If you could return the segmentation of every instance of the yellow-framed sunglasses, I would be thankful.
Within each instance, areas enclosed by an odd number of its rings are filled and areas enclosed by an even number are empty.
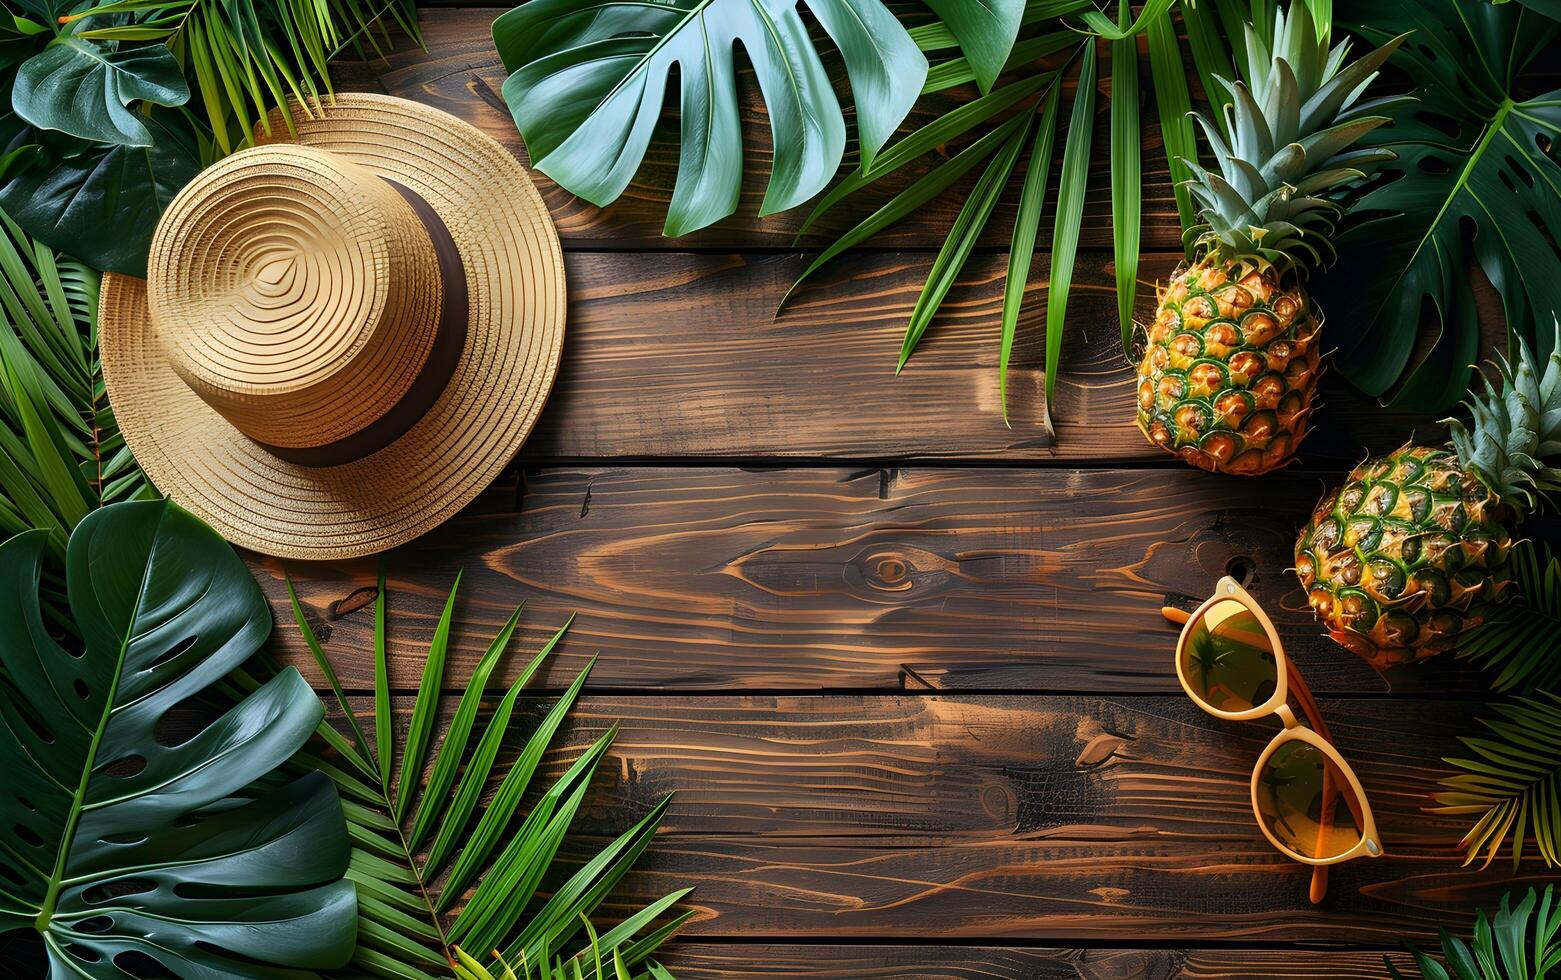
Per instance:
[[[1174,654],[1177,675],[1184,690],[1204,711],[1225,720],[1244,721],[1277,715],[1284,726],[1258,757],[1251,780],[1252,805],[1260,828],[1271,843],[1289,858],[1314,867],[1311,901],[1320,902],[1327,889],[1326,867],[1361,856],[1379,857],[1385,852],[1363,786],[1335,746],[1308,687],[1284,652],[1273,623],[1253,597],[1229,576],[1219,579],[1214,594],[1190,614],[1167,606],[1162,611],[1168,620],[1184,624]],[[1294,696],[1309,724],[1299,722],[1288,702]],[[1336,820],[1337,803],[1344,801],[1350,819]]]

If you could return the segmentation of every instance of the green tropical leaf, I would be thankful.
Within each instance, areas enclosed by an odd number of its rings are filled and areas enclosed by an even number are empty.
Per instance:
[[[1135,37],[1144,32],[1149,23],[1169,12],[1179,0],[1148,0],[1142,6],[1136,18],[1130,19],[1131,11],[1129,3],[1120,3],[1118,21],[1114,22],[1103,12],[1097,9],[1088,9],[1082,12],[1081,17],[1094,33],[1110,41],[1121,41]]]
[[[666,801],[570,875],[556,881],[555,859],[616,730],[596,741],[525,813],[521,810],[536,771],[583,687],[588,665],[514,754],[510,745],[519,696],[568,629],[567,622],[519,672],[497,703],[487,708],[488,684],[504,659],[521,614],[518,608],[481,657],[453,710],[444,711],[448,642],[459,582],[452,588],[435,631],[401,748],[400,778],[392,783],[395,723],[388,691],[386,600],[382,577],[374,605],[376,677],[372,743],[298,603],[294,604],[296,624],[332,687],[351,737],[322,722],[317,735],[342,764],[317,751],[300,756],[299,763],[329,774],[349,803],[345,808],[354,845],[349,875],[360,895],[359,944],[350,968],[378,976],[418,980],[474,969],[456,948],[500,950],[509,958],[536,965],[554,957],[580,964],[583,979],[596,977],[594,965],[586,969],[576,937],[582,924],[639,858],[662,820]],[[644,962],[691,912],[653,928],[687,890],[674,893],[631,916],[602,938],[632,966]]]
[[[894,172],[951,140],[959,137],[1041,91],[1055,80],[1056,72],[1035,74],[1010,84],[961,106],[903,137],[875,157],[872,166],[860,168],[839,181],[817,203],[799,228],[798,235],[805,233],[818,219],[846,198],[877,180]]]
[[[1068,65],[1090,52],[1088,83],[1076,94],[1059,190],[1048,301],[1046,388],[1053,395],[1060,364],[1066,297],[1080,231],[1095,99],[1094,47],[1097,37],[1106,38],[1112,47],[1113,90],[1122,96],[1111,104],[1113,159],[1113,238],[1117,259],[1119,311],[1126,349],[1135,293],[1142,183],[1136,168],[1141,141],[1136,58],[1128,57],[1141,33],[1148,33],[1150,62],[1179,211],[1187,219],[1193,215],[1191,196],[1181,182],[1191,174],[1184,161],[1197,159],[1190,118],[1191,95],[1177,40],[1177,16],[1190,36],[1193,67],[1208,87],[1215,76],[1232,74],[1231,48],[1224,33],[1232,25],[1240,35],[1245,19],[1247,5],[1189,4],[1155,0],[1137,8],[1119,3],[1113,18],[1087,0],[1027,0],[996,88],[956,107],[893,144],[830,188],[803,224],[803,232],[843,201],[918,159],[944,151],[947,142],[974,134],[973,142],[948,159],[937,159],[925,174],[829,246],[809,264],[786,297],[828,261],[915,212],[1006,143],[1011,107],[1029,101],[1028,112],[1040,106],[1043,92]],[[1000,335],[1000,403],[1007,422],[1006,375],[1034,249],[1034,229],[1046,191],[1051,143],[1043,165],[1032,153],[1021,192],[1020,212],[1012,237]],[[969,245],[972,219],[989,212],[990,181],[977,182],[949,233],[943,254],[954,256]],[[940,21],[915,27],[909,33],[923,51],[976,46],[968,23],[958,40],[950,25]],[[925,90],[935,92],[964,79],[981,79],[966,57],[933,64]],[[947,289],[936,277],[930,277],[908,327],[908,338],[918,339]],[[1071,48],[1068,63],[1059,68],[1037,65],[1037,61]],[[1007,43],[992,19],[987,25],[991,40]],[[1044,125],[1036,131],[1037,147],[1052,134]],[[1044,423],[1054,435],[1049,398]],[[1081,35],[1077,14],[1094,33]],[[1025,31],[1043,23],[1047,29],[1036,36]],[[940,277],[949,265],[945,260],[934,267]],[[902,343],[901,366],[910,350]]]
[[[1469,272],[1476,262],[1502,298],[1509,331],[1526,339],[1543,359],[1554,341],[1546,328],[1561,311],[1561,173],[1555,147],[1561,144],[1561,89],[1524,100],[1529,63],[1555,44],[1560,24],[1519,4],[1466,4],[1443,0],[1379,0],[1370,4],[1340,1],[1335,20],[1373,44],[1413,30],[1413,42],[1401,46],[1389,62],[1413,81],[1418,102],[1392,111],[1393,123],[1370,138],[1398,154],[1364,189],[1351,206],[1355,218],[1336,240],[1340,260],[1317,288],[1332,323],[1349,323],[1349,330],[1337,333],[1335,362],[1343,375],[1368,394],[1388,397],[1393,404],[1425,412],[1451,409],[1466,388],[1479,350],[1479,328]],[[1422,316],[1430,321],[1422,338]]]
[[[154,136],[131,105],[139,101],[162,106],[181,106],[191,95],[179,65],[167,47],[160,45],[125,47],[117,41],[99,41],[63,35],[21,65],[14,79],[11,102],[17,115],[30,124],[96,142],[141,147],[151,146]]]
[[[1026,112],[1015,116],[1007,126],[1007,135],[970,194],[933,263],[908,323],[896,372],[902,370],[967,261],[988,221],[1023,149],[1034,120],[1034,113]]]
[[[1185,161],[1198,159],[1198,148],[1190,112],[1191,96],[1173,17],[1168,13],[1149,22],[1147,30],[1150,63],[1162,144],[1172,184],[1179,220],[1179,228],[1193,227],[1198,221],[1190,190],[1186,185],[1192,174]],[[1188,241],[1183,256],[1191,261],[1192,249]]]
[[[1129,359],[1134,337],[1134,315],[1141,234],[1141,158],[1140,103],[1137,36],[1132,33],[1123,33],[1123,37],[1111,39],[1110,159],[1115,277],[1122,350]],[[1146,6],[1147,21],[1152,24],[1168,20],[1170,3],[1164,3],[1151,12],[1152,3]],[[1124,30],[1129,26],[1131,4],[1122,2],[1119,9],[1119,19]]]
[[[33,165],[16,174],[0,188],[0,206],[30,236],[99,270],[144,277],[151,237],[161,214],[176,193],[201,170],[201,157],[193,128],[184,117],[169,113],[144,120],[154,139],[151,146],[140,147],[69,140],[47,142]]]
[[[1066,311],[1079,237],[1092,142],[1096,88],[1096,50],[1093,42],[1085,45],[1063,153],[1051,255],[1046,326],[1045,401],[1043,420],[1048,435],[1055,439],[1053,415],[1056,381],[1059,369]]]
[[[919,179],[825,249],[801,273],[779,305],[782,310],[804,281],[834,258],[905,217],[935,197],[1007,142],[1023,120],[1015,115]]]
[[[632,972],[622,947],[609,944],[599,937],[587,919],[582,921],[588,936],[588,945],[567,963],[579,973],[566,972],[566,961],[556,957],[537,961],[541,973],[534,973],[531,967],[532,959],[507,957],[497,951],[492,952],[493,966],[487,966],[458,947],[454,949],[455,957],[454,969],[456,980],[531,980],[536,976],[540,980],[595,976],[608,980],[605,964],[612,963],[612,980],[675,980],[668,970],[653,961],[646,962],[644,972]]]
[[[702,228],[736,211],[743,159],[733,56],[739,44],[751,62],[769,112],[775,150],[772,171],[760,212],[764,216],[794,207],[817,194],[837,172],[845,147],[845,120],[821,59],[793,2],[760,5],[748,0],[587,0],[532,0],[498,17],[492,37],[509,73],[502,91],[535,167],[577,196],[602,206],[618,198],[640,166],[660,113],[670,74],[676,65],[681,88],[682,154],[664,233],[677,236]],[[927,73],[927,60],[881,0],[803,0],[842,54],[855,104],[862,163],[868,165],[912,107]]]
[[[146,253],[158,218],[172,197],[211,158],[252,144],[257,132],[270,133],[277,119],[292,132],[297,112],[309,115],[332,96],[328,64],[343,51],[363,56],[385,52],[391,24],[420,42],[414,0],[112,0],[71,10],[46,2],[24,4],[35,17],[0,17],[0,66],[21,65],[0,77],[11,103],[0,119],[0,204],[27,233],[101,270],[144,277]]]
[[[59,257],[47,247],[27,237],[9,217],[0,212],[0,534],[7,537],[37,528],[48,532],[48,552],[57,568],[63,568],[67,540],[77,521],[103,504],[151,494],[148,485],[129,455],[106,402],[96,348],[97,273],[79,263]]]
[[[1509,572],[1513,578],[1512,598],[1500,605],[1486,621],[1466,629],[1459,637],[1458,657],[1476,662],[1492,673],[1491,688],[1500,692],[1561,688],[1561,563],[1547,546],[1526,540],[1513,547],[1509,561]]]
[[[194,86],[221,154],[250,145],[256,130],[272,133],[271,110],[278,109],[284,124],[291,133],[297,111],[308,115],[314,106],[333,95],[328,63],[345,51],[360,57],[383,54],[392,24],[418,44],[422,43],[414,0],[227,0],[220,3],[169,0],[165,8],[153,10],[148,17],[168,20],[164,43],[187,59]]]
[[[1044,206],[1046,186],[1054,149],[1060,90],[1054,86],[1046,95],[1027,167],[1011,242],[1002,315],[999,366],[999,390],[1004,422],[1008,423],[1006,392],[1007,372],[1029,274],[1033,260],[1041,211]]]
[[[1554,901],[1554,885],[1547,885],[1543,893],[1530,889],[1515,906],[1510,893],[1502,898],[1498,911],[1489,919],[1483,909],[1477,913],[1472,946],[1443,929],[1439,936],[1445,966],[1411,944],[1407,947],[1422,980],[1540,980],[1561,968],[1561,906]],[[1389,976],[1395,980],[1407,980],[1391,957],[1383,956]]]
[[[983,94],[987,93],[1005,67],[1015,43],[1026,6],[1025,0],[985,0],[973,3],[968,0],[925,0],[958,41],[972,70],[974,78]]]
[[[1433,812],[1478,818],[1462,840],[1467,865],[1483,855],[1487,865],[1510,837],[1514,869],[1520,861],[1529,831],[1546,866],[1561,865],[1561,696],[1540,691],[1533,696],[1494,706],[1493,714],[1480,720],[1489,735],[1460,738],[1470,755],[1444,760],[1462,771],[1444,778]]]
[[[85,516],[70,538],[67,560],[68,602],[84,652],[75,657],[49,637],[37,598],[48,532],[27,531],[0,546],[0,760],[8,777],[0,787],[0,821],[12,829],[0,841],[0,931],[33,928],[43,935],[53,977],[121,978],[128,953],[145,955],[172,973],[187,976],[281,976],[284,968],[309,969],[343,963],[352,951],[356,908],[352,886],[341,878],[348,861],[348,839],[335,789],[319,774],[289,781],[267,776],[304,743],[324,712],[297,671],[284,671],[193,736],[169,746],[155,732],[169,710],[220,680],[253,653],[271,630],[269,607],[241,560],[213,530],[167,501],[114,504]]]

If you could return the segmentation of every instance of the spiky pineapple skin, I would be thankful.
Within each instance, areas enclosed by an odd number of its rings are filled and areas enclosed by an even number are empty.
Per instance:
[[[1305,292],[1297,286],[1285,287],[1276,271],[1243,262],[1222,263],[1208,259],[1177,270],[1159,292],[1158,303],[1138,372],[1138,426],[1150,441],[1208,471],[1257,476],[1288,463],[1305,435],[1321,369],[1318,336],[1321,320]]]
[[[1346,483],[1321,500],[1296,542],[1295,565],[1310,605],[1335,640],[1379,669],[1427,657],[1453,648],[1461,631],[1484,620],[1510,583],[1506,568],[1512,538],[1507,511],[1485,486],[1465,471],[1456,454],[1443,447],[1407,446],[1386,456],[1369,460],[1352,471]]]

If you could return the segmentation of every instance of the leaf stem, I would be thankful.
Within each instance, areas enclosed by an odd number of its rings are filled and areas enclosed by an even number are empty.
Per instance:
[[[134,633],[137,617],[132,615],[118,653],[117,665],[104,700],[101,714],[82,765],[80,778],[72,799],[65,827],[61,835],[59,848],[46,893],[35,921],[35,928],[46,936],[63,887],[65,867],[72,849],[71,845],[82,814],[87,791],[96,763],[96,757],[99,750],[117,698],[117,689],[121,681],[129,639]],[[145,590],[145,578],[150,572],[151,562],[143,573],[142,594]]]

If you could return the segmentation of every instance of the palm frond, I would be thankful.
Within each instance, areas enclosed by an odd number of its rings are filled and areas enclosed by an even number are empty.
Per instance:
[[[248,145],[257,126],[270,133],[269,110],[279,106],[290,133],[294,124],[291,107],[295,102],[306,113],[332,95],[328,63],[343,52],[382,55],[390,39],[389,26],[394,25],[421,44],[415,3],[410,0],[130,0],[120,3],[101,4],[75,13],[70,19],[93,17],[96,26],[105,12],[130,14],[128,23],[113,22],[76,31],[77,38],[166,43],[185,67],[219,149],[224,154]]]
[[[1002,315],[999,361],[999,395],[1005,424],[1009,424],[1006,399],[1008,367],[1035,249],[1041,212],[1044,206],[1047,181],[1054,150],[1060,92],[1054,85],[1043,100],[1041,114],[1025,175],[1011,242]]]
[[[1484,910],[1478,911],[1471,944],[1445,930],[1440,930],[1441,962],[1412,945],[1407,946],[1421,980],[1540,980],[1561,967],[1561,906],[1554,901],[1554,886],[1549,884],[1541,895],[1531,888],[1514,907],[1511,894],[1503,897],[1498,911],[1488,919]],[[1389,957],[1383,956],[1391,980],[1408,980]]]
[[[1500,605],[1486,621],[1470,628],[1459,637],[1458,658],[1473,661],[1491,672],[1491,687],[1498,692],[1555,689],[1561,682],[1561,565],[1548,546],[1525,540],[1512,549],[1509,567],[1512,583],[1512,598]]]
[[[598,976],[577,942],[582,924],[644,852],[666,812],[667,799],[559,884],[555,859],[617,729],[603,735],[522,815],[521,808],[539,764],[580,693],[591,666],[587,665],[504,767],[519,695],[569,628],[567,621],[523,668],[495,706],[485,708],[486,687],[504,658],[521,613],[518,607],[478,661],[440,735],[449,635],[460,580],[452,587],[432,639],[400,752],[400,778],[392,781],[395,721],[389,694],[384,578],[375,602],[375,692],[372,741],[349,702],[289,583],[297,624],[347,719],[348,738],[326,723],[318,733],[325,750],[298,761],[328,773],[342,794],[354,848],[349,873],[360,895],[360,943],[353,968],[379,976],[413,980],[445,976],[460,959],[456,948],[500,951],[505,959],[540,965],[560,956],[582,980]],[[655,926],[689,891],[673,892],[632,915],[600,938],[631,967],[644,962],[692,913],[683,913]],[[479,801],[491,791],[489,802],[479,811]]]
[[[799,229],[805,231],[842,202],[916,160],[933,157],[928,172],[824,249],[803,271],[780,307],[823,265],[915,212],[989,157],[993,159],[970,190],[910,318],[899,359],[901,370],[936,316],[962,263],[1020,166],[1017,156],[1000,151],[1014,138],[1009,107],[1019,105],[1021,115],[1044,112],[1055,91],[1054,78],[1079,62],[1079,91],[1075,93],[1059,176],[1049,273],[1044,384],[1047,397],[1043,423],[1053,435],[1053,399],[1062,358],[1067,298],[1081,227],[1097,96],[1096,46],[1103,42],[1110,47],[1113,238],[1123,350],[1130,357],[1142,210],[1141,119],[1138,37],[1145,33],[1166,152],[1182,217],[1192,214],[1192,199],[1180,183],[1189,173],[1182,159],[1196,159],[1191,123],[1185,116],[1192,103],[1176,29],[1186,27],[1193,66],[1207,89],[1216,75],[1230,75],[1232,52],[1242,39],[1239,17],[1229,20],[1211,8],[1231,5],[1165,0],[1116,4],[1114,16],[1087,0],[1028,0],[998,83],[904,138],[837,182],[820,200]],[[1020,207],[1012,239],[1008,275],[1003,301],[999,377],[1000,407],[1007,422],[1007,371],[1034,251],[1033,231],[1049,178],[1050,152],[1038,158],[1033,151],[1023,172]],[[924,92],[937,92],[977,77],[967,59],[958,57],[931,63]],[[911,38],[928,54],[956,47],[953,31],[940,21],[910,29]],[[973,141],[949,159],[938,158],[949,141],[968,136]],[[1035,132],[1035,149],[1054,134],[1044,124]],[[999,182],[997,170],[1006,161],[1010,170]],[[1225,39],[1234,26],[1237,45]],[[1064,65],[1048,58],[1066,53]]]
[[[1142,182],[1139,78],[1137,35],[1128,31],[1132,10],[1130,3],[1121,3],[1119,10],[1119,21],[1124,37],[1111,40],[1110,161],[1114,259],[1121,344],[1124,352],[1130,351],[1133,343],[1134,323],[1133,319],[1141,238]],[[1150,24],[1169,23],[1171,2],[1164,2],[1152,12],[1147,6],[1143,15],[1150,15]]]
[[[606,947],[588,920],[582,919],[588,938],[588,946],[568,961],[543,955],[537,962],[537,971],[533,972],[530,960],[507,958],[496,950],[492,952],[493,966],[487,966],[459,947],[455,948],[454,972],[457,980],[583,980],[589,974],[613,980],[676,980],[671,973],[655,961],[646,961],[644,971],[633,972],[621,946]],[[608,963],[613,967],[610,974],[605,970]]]
[[[0,401],[0,536],[9,537],[35,527],[48,530],[51,556],[61,561],[70,531],[86,514],[104,504],[150,495],[150,488],[125,445],[107,403],[97,353],[96,331],[97,273],[31,239],[7,216],[0,212]]]
[[[1461,841],[1467,865],[1483,855],[1487,866],[1510,837],[1513,867],[1521,861],[1524,845],[1530,834],[1547,866],[1561,865],[1561,696],[1543,692],[1494,707],[1494,715],[1480,720],[1491,735],[1460,738],[1470,755],[1443,760],[1463,771],[1443,778],[1432,812],[1478,818]]]
[[[1092,40],[1085,43],[1060,171],[1056,218],[1054,224],[1047,298],[1043,424],[1049,436],[1055,438],[1054,414],[1056,381],[1059,373],[1065,317],[1080,234],[1093,135],[1096,89],[1096,47]]]

